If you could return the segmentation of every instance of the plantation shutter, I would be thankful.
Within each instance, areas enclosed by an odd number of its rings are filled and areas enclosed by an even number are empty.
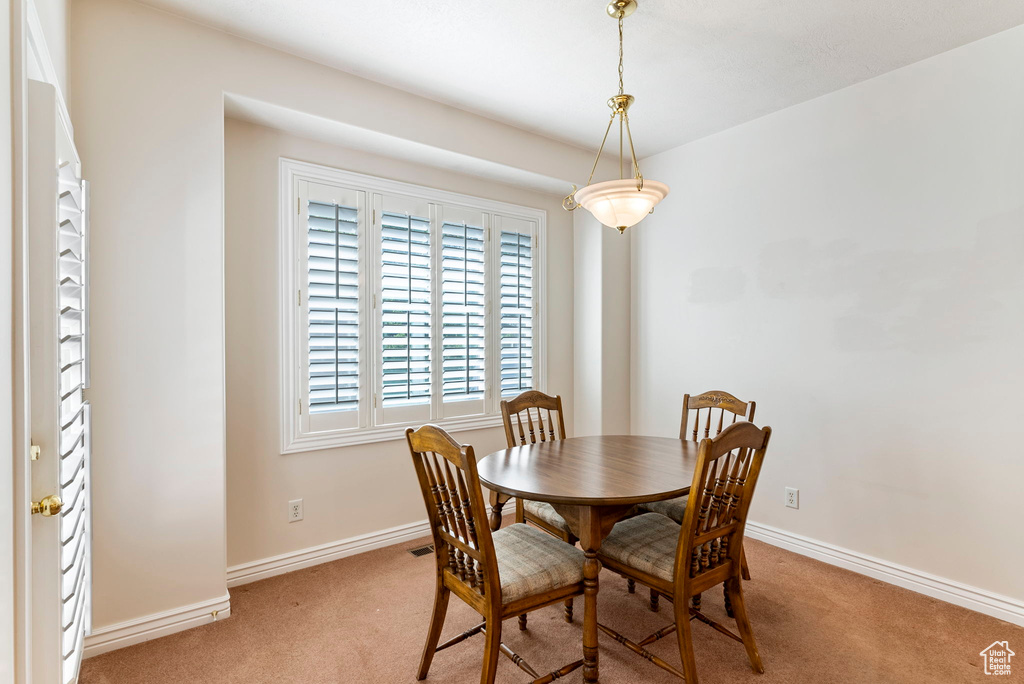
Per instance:
[[[71,163],[61,166],[58,175],[58,275],[60,386],[59,428],[59,495],[64,503],[59,522],[61,593],[61,612],[63,680],[70,683],[77,677],[85,635],[91,626],[90,594],[91,588],[90,563],[91,532],[89,526],[91,422],[90,403],[84,399],[83,389],[89,387],[88,320],[88,211],[87,206],[88,184],[76,177]]]
[[[91,632],[92,599],[91,456],[91,405],[84,391],[89,387],[89,184],[81,178],[77,153],[58,109],[58,93],[51,84],[29,80],[24,103],[30,125],[25,139],[26,183],[23,206],[25,221],[26,331],[32,338],[25,352],[27,392],[25,420],[32,451],[22,460],[34,502],[24,510],[30,543],[26,549],[31,591],[24,593],[26,614],[31,616],[24,663],[36,682],[67,684],[77,681],[86,636]]]
[[[545,221],[542,211],[286,160],[281,160],[282,189],[289,193],[281,208],[281,318],[287,333],[282,336],[281,453],[367,443],[400,436],[406,426],[437,422],[453,430],[482,428],[498,424],[499,401],[530,389],[542,389],[543,359],[538,359],[539,295],[544,256],[536,246]]]
[[[500,308],[499,319],[500,397],[505,398],[514,396],[523,391],[534,388],[534,273],[533,269],[535,222],[504,216],[495,216],[498,238],[498,279]]]
[[[305,421],[310,431],[352,428],[361,426],[361,353],[360,324],[363,306],[359,296],[361,278],[361,230],[366,194],[360,191],[305,182],[305,194],[300,188],[300,206],[303,212],[305,256],[302,270],[305,274],[303,301],[306,305],[305,343],[307,354],[303,371],[306,380]]]
[[[486,241],[485,218],[482,212],[460,207],[440,206],[441,243],[439,256],[441,301],[439,316],[441,343],[441,417],[445,418],[486,413],[486,385],[486,302],[485,287]]]
[[[376,214],[379,225],[379,252],[380,256],[379,289],[380,325],[377,424],[430,420],[432,395],[432,270],[431,207],[425,200],[396,195],[375,195]]]

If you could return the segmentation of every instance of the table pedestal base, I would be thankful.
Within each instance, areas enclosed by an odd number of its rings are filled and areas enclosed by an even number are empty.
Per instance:
[[[558,504],[551,504],[566,521],[572,532],[579,540],[585,555],[583,570],[584,581],[583,658],[584,682],[595,683],[599,681],[598,626],[597,601],[601,564],[597,557],[601,544],[616,523],[628,514],[634,505],[615,505],[581,506]]]

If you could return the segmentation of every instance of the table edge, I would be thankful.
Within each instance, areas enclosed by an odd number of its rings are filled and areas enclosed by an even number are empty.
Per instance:
[[[533,493],[493,484],[481,477],[480,481],[482,485],[493,491],[525,500],[564,505],[585,506],[601,506],[632,505],[662,501],[668,500],[689,494],[691,485],[669,492],[641,496],[606,498],[593,497],[591,498],[567,497]]]

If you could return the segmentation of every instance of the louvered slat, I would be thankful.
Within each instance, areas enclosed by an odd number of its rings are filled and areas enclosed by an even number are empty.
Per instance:
[[[80,584],[84,576],[86,570],[85,555],[86,549],[84,545],[78,546],[72,542],[66,545],[79,548],[77,554],[67,571],[62,572],[61,584],[62,586],[62,603],[66,606],[70,603],[74,603],[75,591]],[[71,613],[75,611],[73,609],[64,611],[64,618],[61,625],[65,627],[70,624]]]
[[[83,434],[83,439],[78,442],[70,453],[61,457],[60,467],[60,481],[62,487],[68,487],[78,477],[79,473],[85,466],[85,439]]]
[[[85,535],[83,534],[87,518],[83,516],[78,520],[78,526],[71,535],[69,543],[62,545],[61,552],[61,572],[65,573],[71,570],[78,555],[81,549],[84,545]],[[86,495],[83,490],[82,495]]]
[[[78,640],[71,654],[65,656],[64,677],[64,684],[73,684],[77,679],[78,670],[82,657],[82,652],[85,633],[84,629],[78,632]],[[85,614],[87,616],[89,611],[87,606]],[[82,621],[89,619],[86,617]]]
[[[78,502],[75,506],[66,508],[61,511],[60,528],[60,540],[63,545],[73,540],[74,535],[83,519],[85,514],[85,505],[88,497],[79,497]],[[70,501],[74,494],[66,489],[68,488],[62,488],[62,494],[66,495]]]
[[[62,456],[71,452],[74,447],[84,439],[85,426],[83,417],[81,411],[71,416],[62,416],[62,420],[68,420],[61,429],[60,444],[60,452]]]
[[[63,655],[65,660],[74,654],[76,646],[84,629],[83,621],[86,602],[82,600],[76,600],[77,598],[72,592],[66,600],[74,606],[72,621],[64,630],[63,637]],[[84,581],[85,566],[83,562],[82,572]],[[65,678],[68,674],[65,670]]]
[[[83,395],[81,389],[76,389],[61,399],[60,414],[64,416],[77,414],[83,405]]]

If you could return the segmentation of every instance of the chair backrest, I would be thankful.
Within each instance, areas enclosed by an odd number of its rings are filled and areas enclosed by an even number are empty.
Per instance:
[[[552,397],[541,392],[531,390],[522,393],[515,398],[501,401],[501,408],[507,443],[509,448],[530,443],[549,441],[566,438],[561,399],[560,395]]]
[[[753,421],[755,409],[755,401],[743,402],[728,393],[720,391],[710,391],[694,396],[684,395],[679,439],[696,441],[720,434],[724,426],[735,423],[739,420]],[[692,430],[687,432],[690,411],[694,411]],[[731,414],[728,422],[725,417],[727,413]],[[714,435],[710,434],[713,426],[715,430]],[[703,435],[699,434],[703,425]],[[702,423],[702,410],[704,414]]]
[[[731,562],[738,568],[748,510],[771,434],[771,427],[760,428],[746,421],[727,426],[716,438],[705,438],[700,442],[696,467],[681,528],[676,561],[676,587]]]
[[[469,587],[481,594],[500,598],[500,579],[473,447],[457,443],[448,433],[435,425],[425,425],[417,429],[407,428],[406,435],[430,522],[439,574],[447,569]]]

